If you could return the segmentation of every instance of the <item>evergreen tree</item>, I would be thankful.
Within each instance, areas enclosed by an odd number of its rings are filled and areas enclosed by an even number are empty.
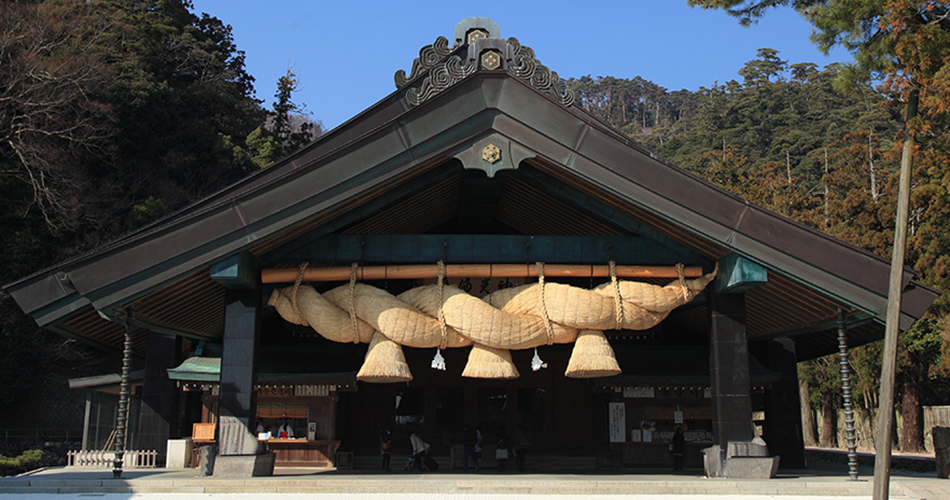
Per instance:
[[[0,239],[0,282],[10,282],[149,223],[231,183],[258,167],[249,151],[257,145],[253,131],[264,126],[267,112],[254,97],[253,78],[244,69],[244,54],[235,46],[230,27],[210,15],[194,15],[187,0],[53,0],[26,2],[0,2],[0,229],[5,236]],[[66,391],[62,379],[117,369],[113,356],[104,357],[70,339],[42,331],[18,309],[9,295],[0,291],[0,413],[7,426],[25,422],[38,427],[60,427],[55,410],[25,406],[29,404],[74,405],[81,394]],[[56,391],[62,392],[42,398],[23,397],[41,391]]]
[[[920,114],[905,125],[907,133],[917,135],[928,154],[916,154],[917,165],[914,171],[917,187],[912,195],[913,222],[911,226],[906,260],[920,267],[924,283],[946,285],[950,269],[936,264],[945,254],[947,236],[931,231],[933,227],[947,228],[950,223],[943,201],[950,156],[947,146],[950,142],[950,8],[946,3],[927,1],[895,0],[688,0],[690,5],[724,9],[745,25],[753,23],[772,7],[792,6],[815,26],[812,39],[824,52],[835,46],[842,46],[854,55],[856,63],[845,67],[837,79],[838,88],[843,89],[875,79],[884,81],[879,88],[894,103],[905,103],[920,96]],[[918,425],[920,409],[919,390],[905,385],[901,408],[906,430],[911,429],[902,439],[904,446],[914,450],[922,440],[922,426]],[[902,365],[898,377],[906,383],[920,380],[916,363]],[[939,318],[947,313],[949,298],[944,294],[931,309],[931,315]],[[933,328],[915,327],[903,335],[915,345],[924,338],[922,332]],[[869,151],[873,149],[873,128],[869,132]],[[900,149],[894,147],[889,154],[894,161]],[[872,183],[872,198],[880,200]],[[872,210],[876,207],[866,206],[856,211]],[[950,332],[944,331],[944,338],[950,341]],[[880,233],[887,239],[888,231],[881,229]],[[950,355],[950,349],[945,344],[943,351]],[[873,151],[869,156],[869,164],[873,163]],[[929,226],[924,232],[918,230],[925,225]],[[937,325],[948,325],[942,319]]]

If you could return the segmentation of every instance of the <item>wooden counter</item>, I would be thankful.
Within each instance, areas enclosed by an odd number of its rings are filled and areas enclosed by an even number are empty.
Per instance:
[[[337,450],[340,445],[340,441],[310,441],[306,439],[268,439],[266,448],[276,454],[276,466],[321,467],[333,467]]]

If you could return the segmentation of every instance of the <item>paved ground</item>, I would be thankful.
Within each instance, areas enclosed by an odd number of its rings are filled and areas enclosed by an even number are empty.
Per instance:
[[[262,500],[274,498],[281,500],[313,500],[313,494],[259,494],[165,493],[137,493],[129,495],[115,494],[90,494],[20,494],[4,495],[4,500],[63,500],[67,499],[86,500],[91,497],[106,500],[201,500],[226,497],[230,500]],[[463,493],[411,494],[382,494],[341,493],[320,495],[320,500],[524,500],[524,495],[474,494]],[[809,496],[739,495],[716,496],[716,500],[765,500],[769,499],[816,500],[827,500],[828,496]],[[532,495],[531,499],[548,500],[564,500],[589,499],[590,495],[576,494],[578,495]],[[603,495],[596,498],[605,500],[644,500],[656,498],[655,495]],[[709,500],[709,495],[666,495],[663,499],[680,500]],[[835,497],[838,498],[868,498],[860,495],[860,497]]]
[[[31,500],[97,498],[112,500],[142,499],[147,500],[159,499],[186,500],[216,498],[243,500],[278,498],[282,500],[312,500],[316,492],[322,500],[450,500],[523,500],[526,493],[535,498],[555,500],[581,498],[641,500],[658,496],[678,500],[693,500],[714,495],[720,500],[871,498],[870,468],[862,468],[860,481],[852,481],[841,471],[800,471],[768,480],[707,479],[697,470],[680,474],[658,473],[515,474],[446,472],[419,474],[401,472],[388,474],[365,471],[340,471],[281,467],[273,477],[238,479],[196,477],[196,470],[173,470],[159,469],[126,471],[121,480],[112,479],[111,470],[67,469],[60,468],[12,478],[0,478],[0,496],[5,500]],[[950,500],[950,480],[938,479],[933,475],[896,472],[891,481],[890,499]]]

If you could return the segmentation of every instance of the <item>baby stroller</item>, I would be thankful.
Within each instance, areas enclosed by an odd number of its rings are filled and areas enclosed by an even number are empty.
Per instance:
[[[426,454],[417,456],[415,455],[411,455],[407,458],[407,462],[404,468],[404,471],[416,471],[423,472],[427,466],[432,471],[437,471],[440,465],[433,459]]]

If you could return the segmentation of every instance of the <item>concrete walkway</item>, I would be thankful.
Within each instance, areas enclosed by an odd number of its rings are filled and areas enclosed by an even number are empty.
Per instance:
[[[404,493],[407,498],[421,498],[419,494],[434,495],[438,498],[454,498],[457,494],[473,500],[478,495],[491,496],[529,494],[553,498],[557,497],[572,498],[600,495],[606,500],[615,494],[625,498],[666,495],[679,499],[716,495],[720,498],[787,498],[850,497],[869,498],[871,494],[870,469],[863,470],[860,481],[850,481],[845,473],[809,470],[783,474],[772,480],[707,479],[697,470],[679,474],[634,472],[624,473],[499,474],[494,472],[465,474],[453,472],[425,473],[377,473],[373,471],[338,471],[330,469],[278,468],[275,476],[243,479],[228,479],[196,476],[197,470],[142,469],[125,471],[122,479],[116,480],[109,469],[55,468],[17,477],[0,478],[0,496],[24,494],[63,494],[67,497],[109,494],[112,499],[147,498],[154,494],[185,493],[206,499],[209,494],[240,494],[270,496],[277,494],[341,494],[340,499],[389,498]],[[890,499],[950,500],[950,480],[937,479],[933,474],[916,474],[897,472],[891,478]],[[38,499],[37,495],[23,498]]]

